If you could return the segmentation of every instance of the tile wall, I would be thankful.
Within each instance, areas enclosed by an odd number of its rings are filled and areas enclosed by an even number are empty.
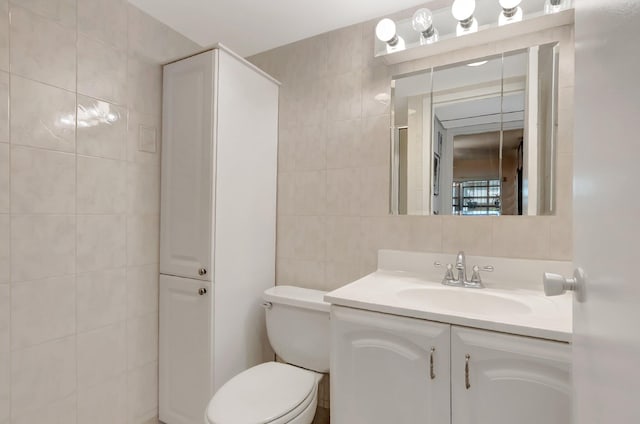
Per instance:
[[[373,57],[374,20],[323,34],[254,56],[248,59],[283,82],[280,94],[277,257],[277,283],[331,290],[375,270],[377,250],[383,248],[454,253],[461,249],[473,255],[572,260],[572,161],[574,53],[572,27],[565,27],[393,66]],[[380,100],[390,95],[391,76],[558,40],[561,42],[558,165],[558,215],[546,217],[506,217],[388,216],[390,114],[388,103]],[[410,11],[398,13],[397,18],[412,16]]]
[[[0,424],[47,423],[144,423],[157,417],[157,378],[159,174],[161,115],[161,63],[195,52],[201,48],[122,0],[0,0]]]

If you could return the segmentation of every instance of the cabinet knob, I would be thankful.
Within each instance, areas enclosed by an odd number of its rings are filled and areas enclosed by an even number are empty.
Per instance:
[[[198,294],[201,295],[201,296],[206,294],[207,293],[207,289],[205,288],[199,288],[198,290]]]
[[[206,268],[201,268],[198,270],[198,274],[201,276],[203,276],[207,274],[207,272]]]

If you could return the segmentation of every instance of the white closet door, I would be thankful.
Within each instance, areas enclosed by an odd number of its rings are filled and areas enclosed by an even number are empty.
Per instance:
[[[451,337],[451,386],[452,424],[567,424],[571,422],[571,349],[570,344],[452,326]]]
[[[203,422],[206,408],[213,394],[213,362],[212,329],[213,323],[211,283],[203,281],[160,275],[160,325],[159,354],[159,417],[161,421],[170,424],[199,424]]]
[[[164,274],[211,281],[211,260],[213,168],[214,88],[214,73],[217,51],[211,51],[168,65],[164,67],[162,165],[160,271]]]

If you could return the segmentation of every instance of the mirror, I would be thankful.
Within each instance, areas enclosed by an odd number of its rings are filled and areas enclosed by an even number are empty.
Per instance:
[[[393,213],[415,215],[554,215],[554,183],[557,116],[557,76],[558,44],[548,44],[439,68],[431,69],[395,78],[392,82],[393,110],[391,209]]]

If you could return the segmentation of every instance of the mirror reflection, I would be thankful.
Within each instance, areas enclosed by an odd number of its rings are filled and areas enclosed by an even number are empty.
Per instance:
[[[481,215],[548,215],[554,213],[554,171],[557,104],[557,45],[550,44],[404,76],[394,79],[393,84],[392,201],[391,209],[394,213],[420,215],[428,214]]]

